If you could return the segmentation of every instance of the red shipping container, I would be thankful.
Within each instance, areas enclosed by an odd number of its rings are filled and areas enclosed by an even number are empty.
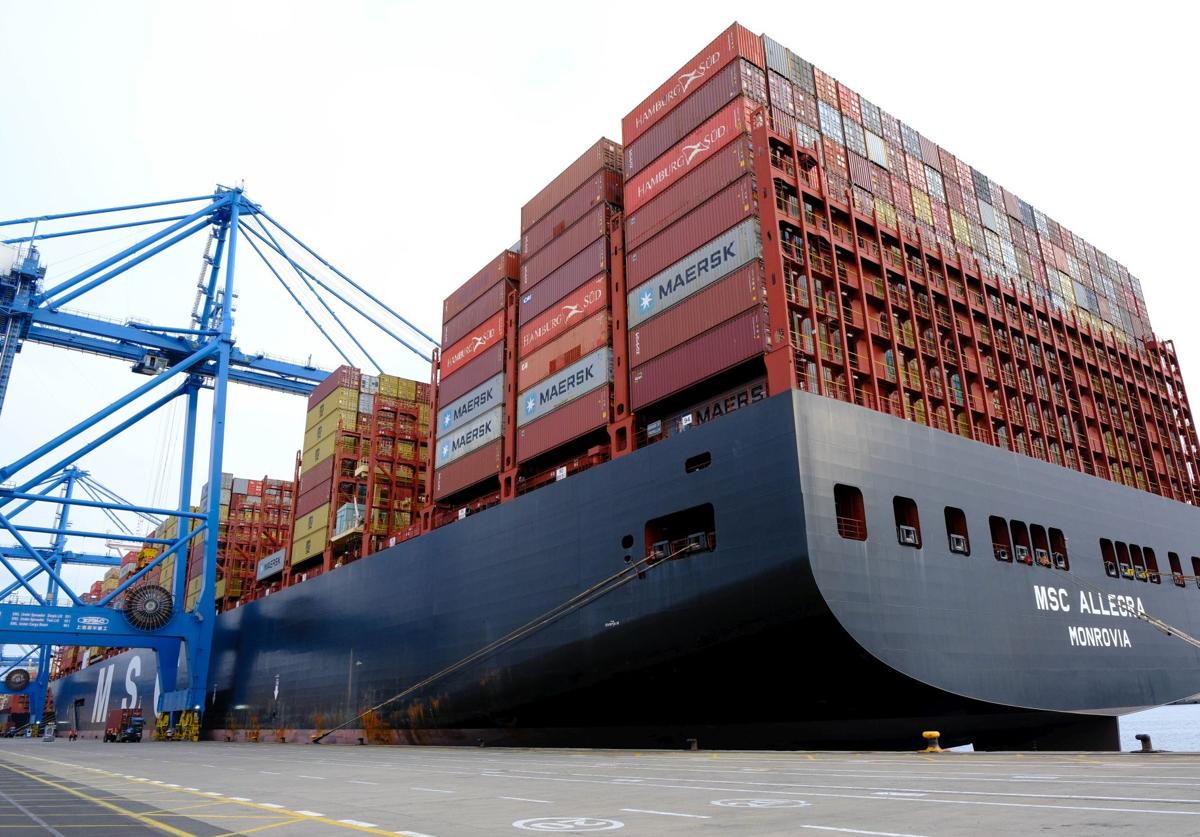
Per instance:
[[[501,311],[444,352],[440,358],[440,374],[443,381],[454,372],[466,365],[480,353],[497,344],[504,345],[506,314]]]
[[[523,326],[569,293],[600,273],[605,273],[608,263],[608,238],[596,240],[587,250],[577,255],[529,291],[522,294],[519,299],[518,324]]]
[[[523,257],[527,259],[551,242],[598,203],[605,203],[620,206],[623,196],[623,179],[619,171],[606,170],[597,174],[522,235],[521,249]]]
[[[627,287],[634,288],[743,220],[757,213],[753,172],[731,184],[697,209],[635,249],[627,251],[626,276]]]
[[[610,412],[611,396],[611,384],[579,398],[535,421],[517,430],[516,450],[518,462],[524,462],[607,424]]]
[[[338,367],[332,372],[320,383],[315,387],[308,400],[308,409],[313,409],[327,396],[340,387],[350,387],[356,389],[360,388],[361,378],[361,373],[358,369],[343,365]]]
[[[574,327],[538,350],[518,360],[518,393],[571,364],[593,351],[609,344],[610,336],[609,309],[605,308],[582,322],[577,322]]]
[[[848,166],[852,183],[864,189],[870,191],[872,187],[870,165],[867,159],[851,151],[847,151]]]
[[[627,179],[647,166],[737,97],[744,96],[766,104],[765,86],[766,81],[762,70],[739,59],[730,64],[684,99],[680,106],[634,142],[627,144],[624,150],[624,172]]]
[[[502,279],[519,279],[520,255],[507,249],[498,256],[445,299],[443,306],[443,322],[447,322],[462,311],[486,291]]]
[[[533,256],[524,258],[522,263],[521,278],[521,292],[527,291],[573,256],[586,249],[588,245],[607,234],[610,214],[610,209],[606,204],[596,206],[549,245]]]
[[[443,323],[441,346],[453,345],[494,314],[504,309],[507,291],[513,285],[505,279],[486,291],[457,315]]]
[[[606,138],[602,138],[571,164],[527,203],[521,208],[521,229],[523,233],[575,192],[598,172],[606,169],[620,171],[622,149],[620,144]]]
[[[333,485],[331,479],[323,483],[318,483],[297,498],[295,517],[301,517],[308,514],[317,508],[331,501]],[[326,459],[332,464],[335,457],[331,456]]]
[[[660,194],[640,209],[627,216],[625,242],[627,250],[635,247],[666,226],[682,217],[739,177],[753,170],[753,145],[749,139],[731,144],[691,172],[674,187]]]
[[[503,439],[498,439],[484,447],[434,471],[432,492],[435,499],[440,499],[469,487],[501,471]]]
[[[635,177],[626,181],[624,203],[626,214],[631,213],[684,177],[692,168],[704,162],[715,153],[749,130],[749,107],[754,103],[740,97],[682,140],[678,145],[658,158]]]
[[[679,105],[689,94],[697,83],[717,72],[738,57],[743,57],[762,69],[766,64],[762,44],[759,38],[739,24],[735,23],[726,30],[627,115],[622,121],[622,140],[628,145],[645,133]],[[653,50],[661,46],[652,42],[648,47]]]
[[[457,373],[441,381],[439,387],[439,404],[448,404],[473,389],[504,369],[505,345],[501,343],[476,354],[471,362],[463,365]]]
[[[761,263],[756,260],[629,332],[629,363],[631,368],[647,362],[720,324],[734,316],[763,303],[765,299]]]
[[[518,356],[526,356],[581,322],[593,312],[608,305],[608,277],[602,273],[569,294],[550,309],[521,329],[517,346]]]
[[[316,486],[323,483],[328,483],[332,478],[334,457],[328,457],[319,463],[301,474],[298,494],[303,494],[311,490]]]
[[[755,308],[648,362],[631,371],[631,406],[636,410],[710,377],[764,351],[767,335],[765,317],[760,309]]]

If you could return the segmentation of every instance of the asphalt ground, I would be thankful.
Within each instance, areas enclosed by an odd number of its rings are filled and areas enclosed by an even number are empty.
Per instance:
[[[59,740],[52,743],[30,740],[0,740],[0,835],[203,835],[266,834],[282,837],[359,833],[435,837],[545,833],[797,835],[874,835],[878,837],[947,837],[951,835],[1110,834],[1200,835],[1200,754],[803,753],[531,750],[413,747],[184,743],[110,744]]]

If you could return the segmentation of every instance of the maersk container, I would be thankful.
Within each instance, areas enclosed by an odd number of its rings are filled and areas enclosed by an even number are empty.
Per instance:
[[[484,413],[438,440],[435,453],[435,468],[440,469],[491,442],[502,438],[503,430],[503,408],[499,406]]]
[[[765,351],[767,334],[767,322],[761,309],[755,308],[710,330],[686,343],[639,366],[630,373],[630,399],[633,410],[640,409],[717,374]]]
[[[453,401],[445,400],[439,409],[436,435],[438,439],[475,418],[479,415],[504,403],[504,374],[501,372]]]
[[[602,138],[572,163],[521,208],[521,232],[527,230],[575,192],[595,174],[606,169],[621,171],[621,145],[613,140]]]
[[[609,276],[601,274],[577,288],[520,329],[517,345],[518,357],[527,356],[588,317],[592,313],[609,305]]]
[[[503,280],[486,291],[457,315],[443,324],[441,346],[450,346],[462,339],[476,327],[493,315],[504,310],[506,295],[511,283]]]
[[[608,422],[611,409],[611,387],[605,386],[578,398],[551,413],[518,429],[516,444],[516,460],[522,463],[605,426]]]
[[[623,179],[619,171],[605,170],[598,173],[528,230],[522,234],[521,249],[524,258],[531,257],[561,234],[582,217],[596,204],[605,203],[616,206],[621,204],[623,196]]]
[[[701,246],[647,281],[632,288],[627,297],[627,321],[629,330],[665,311],[746,264],[761,257],[762,252],[761,229],[757,218],[750,218]]]
[[[625,177],[630,178],[651,163],[733,100],[740,96],[765,104],[767,100],[766,79],[761,69],[743,59],[730,64],[685,98],[678,107],[635,141],[626,145],[624,151]]]
[[[696,167],[707,161],[711,156],[749,131],[751,107],[757,104],[740,96],[636,175],[626,180],[623,205],[626,213],[632,213],[682,179]]]
[[[507,249],[446,298],[443,305],[443,322],[449,321],[490,288],[503,279],[519,279],[520,254]]]
[[[739,57],[744,58],[759,67],[765,67],[762,44],[758,36],[735,22],[711,43],[684,65],[622,120],[622,139],[627,145],[644,134],[681,104],[695,87]],[[652,50],[661,49],[662,44],[653,40],[645,46]],[[667,38],[671,37],[668,32],[662,34]]]
[[[444,351],[440,357],[440,375],[443,382],[455,372],[467,366],[471,361],[480,356],[493,346],[504,344],[506,323],[506,315],[503,311],[490,318],[472,332]]]
[[[501,470],[502,462],[503,439],[497,439],[451,463],[434,471],[432,492],[435,499],[439,500],[470,487],[487,478],[495,475]]]
[[[612,364],[612,351],[606,346],[580,359],[564,369],[546,378],[520,393],[516,406],[517,426],[522,427],[560,408],[591,391],[611,382]]]
[[[600,274],[607,274],[608,258],[608,238],[603,238],[596,241],[530,290],[521,294],[519,299],[518,325],[523,326],[577,288]]]
[[[607,204],[599,204],[532,257],[525,257],[522,261],[520,290],[527,291],[575,255],[586,249],[589,245],[598,239],[606,236],[609,227],[610,209]]]
[[[688,174],[672,188],[666,190],[627,217],[625,231],[625,245],[627,251],[636,247],[653,235],[681,218],[738,178],[753,170],[753,145],[748,137],[742,141],[737,141],[720,151]]]
[[[608,309],[602,309],[585,320],[575,323],[572,328],[541,348],[518,359],[518,390],[524,390],[558,372],[594,351],[610,344],[611,332]]]
[[[627,287],[633,288],[665,269],[677,260],[745,220],[757,216],[757,199],[753,173],[749,173],[728,186],[689,214],[634,249],[627,251],[626,268]]]
[[[505,352],[505,345],[501,343],[484,350],[480,354],[476,354],[471,362],[464,365],[455,373],[439,383],[438,397],[439,404],[450,403],[481,384],[485,381],[504,370]]]
[[[762,263],[756,260],[734,272],[649,321],[629,330],[629,366],[637,367],[703,333],[738,314],[765,303]]]

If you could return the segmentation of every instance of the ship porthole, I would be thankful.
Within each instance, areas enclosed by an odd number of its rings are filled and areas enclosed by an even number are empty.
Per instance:
[[[621,545],[623,549],[629,549],[633,547],[634,541],[634,537],[629,534],[623,536],[621,541]]]

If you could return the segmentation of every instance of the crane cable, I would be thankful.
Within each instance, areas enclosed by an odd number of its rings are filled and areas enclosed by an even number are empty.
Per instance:
[[[319,743],[328,736],[353,724],[366,716],[415,692],[493,653],[503,647],[531,635],[583,607],[616,590],[636,578],[644,577],[646,567],[676,558],[688,552],[698,551],[702,548],[697,544],[690,543],[680,549],[664,556],[652,553],[636,562],[631,563],[612,575],[598,582],[564,602],[499,638],[354,717],[311,739],[311,743]]]

